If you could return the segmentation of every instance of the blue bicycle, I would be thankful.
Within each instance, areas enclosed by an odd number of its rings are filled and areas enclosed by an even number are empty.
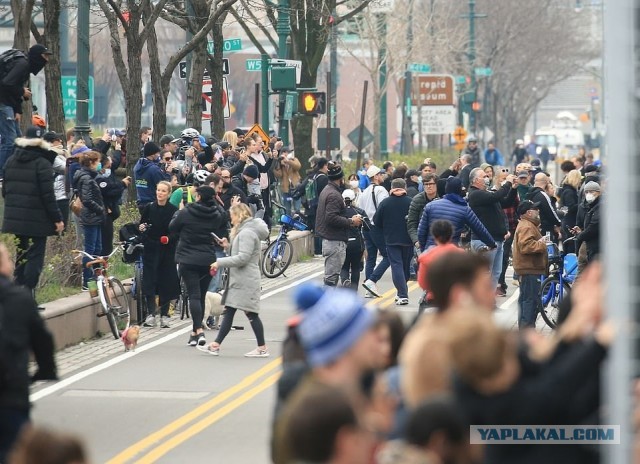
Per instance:
[[[308,229],[307,225],[301,221],[299,215],[290,216],[286,214],[286,209],[278,203],[272,201],[272,204],[283,211],[279,221],[281,227],[277,237],[267,248],[264,253],[261,266],[263,274],[268,278],[275,278],[283,274],[290,264],[293,257],[293,245],[287,237],[288,232],[292,230],[304,231]]]
[[[559,306],[563,299],[569,296],[571,289],[571,285],[575,280],[577,276],[578,263],[576,254],[572,253],[560,253],[558,246],[552,243],[547,246],[550,270],[547,278],[542,281],[540,293],[540,314],[547,325],[554,330],[557,326],[558,320]],[[570,238],[563,242],[564,245],[576,238]]]

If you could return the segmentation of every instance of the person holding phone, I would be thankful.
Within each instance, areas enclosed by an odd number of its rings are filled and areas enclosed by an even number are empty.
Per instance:
[[[114,221],[118,219],[121,213],[120,208],[122,194],[132,181],[129,175],[122,180],[118,179],[112,169],[112,160],[110,156],[103,154],[101,158],[101,169],[98,173],[96,180],[101,192],[106,212],[105,219],[102,225],[101,237],[102,239],[102,246],[101,253],[108,256],[113,250],[113,238],[114,234],[113,225]]]

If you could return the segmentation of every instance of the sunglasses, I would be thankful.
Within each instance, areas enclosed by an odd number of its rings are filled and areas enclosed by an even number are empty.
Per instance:
[[[165,156],[164,161],[170,161],[174,159],[171,157],[166,157]]]
[[[508,168],[505,168],[501,169],[501,172],[506,173],[510,172],[509,171],[509,169]]]

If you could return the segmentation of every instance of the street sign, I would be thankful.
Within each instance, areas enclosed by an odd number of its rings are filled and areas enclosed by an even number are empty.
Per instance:
[[[203,79],[202,92],[202,120],[211,120],[211,105],[213,93],[212,90],[212,84],[210,79]],[[230,100],[228,90],[227,79],[223,76],[222,97],[222,102],[224,109],[224,118],[226,119],[230,118]]]
[[[186,79],[187,75],[187,62],[182,60],[179,64],[179,77],[182,79]],[[229,59],[223,58],[222,75],[230,75],[229,63]],[[209,79],[210,77],[208,70],[205,68],[203,76],[203,79]]]
[[[223,43],[223,52],[229,52],[238,51],[242,50],[242,42],[241,38],[232,38],[230,39],[225,39]],[[214,41],[208,41],[207,47],[207,51],[210,55],[214,53]]]
[[[487,67],[479,67],[474,69],[474,72],[476,76],[481,77],[490,77],[492,74],[492,69]]]
[[[297,98],[298,98],[297,94],[288,92],[285,97],[284,120],[291,120],[296,109]]]
[[[268,135],[260,125],[256,123],[246,132],[246,136],[248,136],[253,133],[256,132],[262,139],[266,146],[267,145],[268,145],[270,141],[270,137]]]
[[[369,6],[371,13],[376,14],[382,14],[389,13],[393,8],[394,4],[394,0],[372,0]]]
[[[414,73],[430,73],[431,71],[431,65],[423,63],[410,63],[408,67],[408,71]]]
[[[454,146],[455,150],[460,151],[462,151],[466,146],[464,142],[457,142]]]
[[[417,106],[454,106],[455,102],[455,87],[453,75],[440,75],[435,74],[431,75],[422,75],[414,77],[411,92],[412,105]]]
[[[456,108],[453,106],[424,106],[420,108],[421,115],[418,118],[418,108],[414,106],[412,109],[412,123],[414,132],[418,132],[418,122],[421,122],[422,127],[421,131],[423,135],[446,134],[450,134],[455,131],[456,123]]]
[[[61,76],[61,83],[63,104],[65,119],[74,119],[76,115],[77,85],[77,80],[76,76]],[[88,84],[89,99],[88,106],[89,119],[94,118],[94,78],[89,75]]]
[[[340,137],[340,128],[331,128],[329,131],[329,138],[330,150],[341,150]],[[317,150],[322,151],[327,151],[327,128],[317,128]]]
[[[464,85],[466,82],[466,76],[460,75],[456,76],[455,77],[455,81],[456,85]]]
[[[302,61],[296,60],[274,59],[270,60],[270,65],[283,65],[289,67],[294,67],[296,70],[296,84],[300,85],[301,79]]]
[[[464,143],[465,140],[467,136],[467,131],[461,126],[457,126],[453,132],[454,138],[458,143]]]
[[[358,126],[347,135],[347,137],[355,147],[358,147],[359,138],[360,130],[360,126]],[[365,125],[364,127],[363,134],[363,148],[369,145],[374,141],[374,137],[372,133],[368,129]]]
[[[247,59],[246,62],[246,71],[251,72],[260,72],[262,69],[262,63],[261,59]]]

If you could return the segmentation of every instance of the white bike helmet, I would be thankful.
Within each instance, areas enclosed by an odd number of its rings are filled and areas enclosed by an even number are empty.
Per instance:
[[[204,184],[207,178],[210,174],[208,171],[204,170],[197,170],[194,174],[193,178],[195,183],[196,181],[199,185]]]
[[[343,199],[353,201],[355,198],[355,193],[353,190],[349,189],[345,189],[342,194]]]
[[[181,132],[181,138],[192,138],[190,139],[196,138],[200,136],[200,134],[196,129],[192,128],[187,128]]]

